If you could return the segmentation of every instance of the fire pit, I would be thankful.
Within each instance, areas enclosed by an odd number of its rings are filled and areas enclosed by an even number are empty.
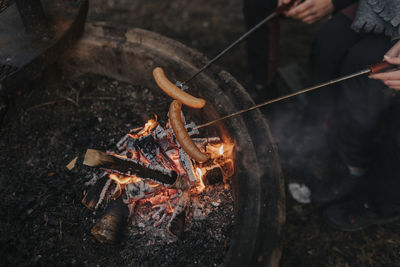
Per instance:
[[[268,264],[272,266],[279,264],[280,250],[279,239],[280,227],[284,220],[284,196],[279,161],[267,123],[259,111],[255,111],[205,129],[205,136],[218,136],[224,141],[234,143],[236,152],[235,159],[235,173],[231,179],[235,202],[235,224],[230,243],[230,247],[224,261],[225,265],[239,265]],[[87,24],[84,36],[66,57],[64,68],[76,76],[88,72],[104,75],[122,81],[146,86],[158,90],[152,77],[152,69],[157,66],[161,66],[167,70],[171,80],[184,80],[201,65],[208,60],[197,52],[177,42],[154,33],[138,29],[117,28],[101,23]],[[240,85],[227,73],[214,66],[209,72],[201,75],[190,85],[192,94],[206,99],[209,103],[201,110],[185,110],[199,124],[251,105],[251,100]]]
[[[284,197],[279,160],[267,123],[259,111],[254,111],[200,130],[201,137],[219,137],[222,143],[231,143],[235,146],[234,161],[234,174],[229,178],[234,202],[234,226],[228,241],[229,248],[224,258],[224,265],[244,266],[263,265],[277,266],[280,258],[280,228],[284,220]],[[71,85],[71,88],[88,86],[79,77],[88,73],[104,76],[127,84],[124,94],[141,94],[143,97],[141,105],[146,105],[146,97],[151,97],[150,91],[159,91],[152,77],[152,69],[157,66],[163,67],[171,80],[183,80],[208,60],[204,56],[177,42],[154,33],[138,29],[117,28],[101,23],[89,23],[81,40],[74,46],[60,63],[64,76],[71,80],[79,81],[78,85]],[[213,66],[209,71],[197,77],[190,85],[192,94],[207,99],[207,104],[202,110],[184,109],[185,116],[199,124],[252,105],[251,100],[240,85],[227,73]],[[157,106],[153,96],[152,105],[149,109],[160,116],[167,113],[167,106]],[[106,137],[107,133],[102,131],[101,116],[96,121],[88,120],[89,126]],[[60,100],[43,103],[29,108],[34,111],[53,105]],[[121,99],[124,107],[131,109],[127,112],[120,112],[128,117],[124,121],[129,122],[129,115],[136,112],[128,106],[139,105],[126,103]],[[62,100],[77,106],[81,105],[76,94],[76,99],[70,95]],[[131,88],[129,84],[138,85],[143,91],[126,92],[126,88]],[[60,240],[65,226],[60,220],[57,226]],[[91,144],[97,148],[114,145],[118,140],[113,144]],[[89,105],[86,110],[95,112],[97,104]],[[108,86],[118,86],[111,82],[107,82],[103,90],[106,94]],[[45,213],[46,226],[52,219]],[[107,127],[130,127],[126,125],[111,125]],[[163,96],[164,104],[170,101],[167,96]],[[86,223],[90,229],[97,222]],[[85,140],[73,140],[78,143],[89,143]],[[117,102],[112,109],[121,110]],[[110,109],[109,114],[111,118],[114,111]],[[85,96],[87,102],[92,96]],[[72,133],[80,130],[75,127]],[[48,142],[56,142],[55,138]],[[55,174],[49,173],[48,178]],[[132,127],[142,126],[133,124]],[[223,184],[220,190],[224,190]]]

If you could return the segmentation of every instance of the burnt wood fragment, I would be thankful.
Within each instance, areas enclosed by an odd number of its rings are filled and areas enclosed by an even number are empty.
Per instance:
[[[108,176],[103,176],[93,185],[88,187],[85,191],[84,193],[84,197],[81,202],[84,205],[90,210],[94,210],[100,198],[101,193],[103,189],[103,188],[108,180]]]
[[[119,157],[119,156],[92,149],[88,149],[86,153],[85,158],[83,164],[93,167],[98,167],[112,170],[128,175],[134,175],[140,178],[145,179],[151,180],[165,185],[170,185],[174,184],[178,176],[176,172],[171,170],[166,169],[158,166],[154,166],[138,161],[131,159]]]
[[[175,207],[170,220],[167,227],[169,231],[173,234],[178,237],[181,237],[184,231],[185,226],[186,214],[187,209],[190,199],[190,194],[188,191],[184,191],[180,197],[176,207]]]
[[[223,174],[221,168],[217,166],[209,169],[206,169],[206,173],[202,177],[204,185],[214,185],[218,183],[222,183],[223,181]]]
[[[184,231],[186,219],[186,209],[184,209],[174,217],[171,221],[169,225],[169,231],[179,238],[181,237]]]
[[[122,199],[120,197],[118,200],[112,201],[106,209],[104,214],[91,230],[91,232],[96,239],[102,243],[108,243],[112,244],[116,243],[120,240],[123,230],[127,224],[129,213],[129,209],[127,205],[123,203]]]
[[[135,146],[136,150],[140,151],[140,152],[150,163],[154,165],[158,165],[159,164],[159,160],[157,158],[156,152],[159,148],[155,142],[153,137],[152,135],[148,135],[139,139],[136,139]]]

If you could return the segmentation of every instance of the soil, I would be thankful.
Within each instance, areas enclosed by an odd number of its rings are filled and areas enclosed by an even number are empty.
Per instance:
[[[164,110],[154,110],[155,103],[163,100],[145,88],[126,94],[117,81],[111,88],[116,95],[111,95],[104,85],[99,84],[95,87],[86,86],[92,81],[83,81],[71,84],[54,82],[53,86],[46,88],[41,82],[29,85],[10,99],[0,132],[0,245],[0,265],[11,266],[53,265],[66,266],[72,265],[105,266],[128,264],[121,255],[126,243],[114,246],[98,244],[89,234],[95,215],[81,205],[82,185],[90,178],[82,175],[83,171],[78,167],[70,172],[65,169],[65,165],[89,146],[103,150],[115,143],[131,127],[142,124],[154,114],[147,114],[137,117],[131,112],[138,104],[134,99],[149,99],[149,103],[140,103],[140,105],[150,105],[157,114],[165,114]],[[242,13],[242,2],[238,0],[187,1],[183,0],[168,1],[156,0],[149,1],[107,0],[91,1],[90,20],[99,20],[152,30],[194,47],[210,58],[245,31]],[[400,223],[396,222],[358,232],[348,233],[336,230],[326,224],[320,214],[320,208],[297,203],[287,194],[287,222],[283,229],[281,266],[400,266]],[[293,133],[300,127],[302,104],[297,98],[264,109],[270,123],[281,152],[283,170],[287,181],[305,181],[309,178],[296,159],[287,155],[306,149],[307,142],[296,145]],[[297,62],[308,62],[313,37],[320,24],[311,26],[285,19],[281,23],[280,67]],[[244,43],[240,44],[217,63],[231,73],[246,87],[251,83],[247,69]],[[277,87],[282,94],[288,90],[283,80],[278,80]],[[186,265],[210,265],[204,262],[193,262]],[[58,72],[53,66],[51,73]],[[118,101],[120,105],[111,104]]]

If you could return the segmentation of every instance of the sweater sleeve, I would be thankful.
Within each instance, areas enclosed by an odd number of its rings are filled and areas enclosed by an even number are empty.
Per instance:
[[[332,0],[332,4],[334,5],[335,11],[336,12],[340,11],[341,9],[345,8],[350,5],[358,1],[356,0]]]

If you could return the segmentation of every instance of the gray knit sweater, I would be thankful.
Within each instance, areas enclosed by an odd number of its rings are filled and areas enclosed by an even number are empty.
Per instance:
[[[370,32],[380,34],[382,33],[388,36],[395,37],[400,36],[400,0],[360,0],[356,16],[351,27],[355,30],[359,32]]]

